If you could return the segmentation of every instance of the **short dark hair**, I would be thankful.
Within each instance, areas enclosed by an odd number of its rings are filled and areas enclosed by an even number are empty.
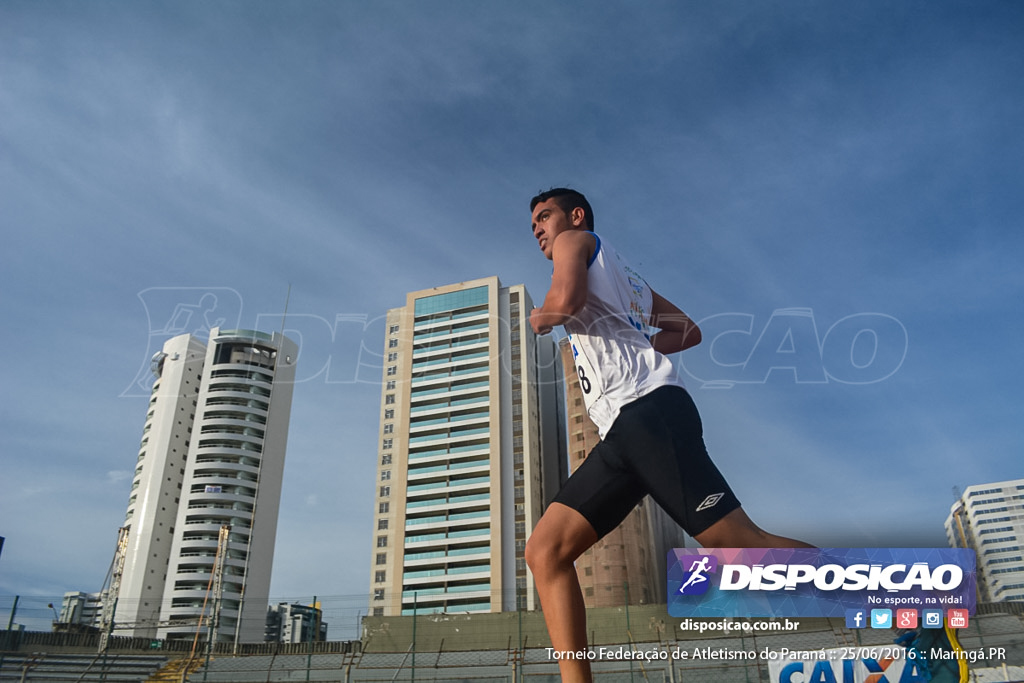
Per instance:
[[[531,213],[538,204],[554,199],[560,208],[567,214],[571,213],[576,208],[582,208],[585,213],[585,221],[588,229],[593,232],[594,226],[594,218],[591,206],[583,194],[570,188],[554,188],[540,193],[531,199],[530,207]]]

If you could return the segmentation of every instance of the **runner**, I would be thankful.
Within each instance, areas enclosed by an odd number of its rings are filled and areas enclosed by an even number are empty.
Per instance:
[[[685,313],[659,294],[605,241],[595,234],[592,208],[581,192],[557,187],[531,199],[533,234],[544,256],[553,262],[552,284],[542,306],[531,311],[531,326],[540,335],[561,324],[569,335],[587,410],[602,439],[561,489],[532,532],[526,547],[526,560],[533,573],[553,649],[572,653],[586,648],[586,612],[573,562],[586,550],[621,523],[628,513],[648,494],[703,547],[810,547],[798,541],[766,533],[751,521],[705,450],[699,413],[667,356],[700,343],[700,329]],[[592,681],[588,660],[564,657],[558,661],[563,682]]]

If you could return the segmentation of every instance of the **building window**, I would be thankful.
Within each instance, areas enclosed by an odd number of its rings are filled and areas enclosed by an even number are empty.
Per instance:
[[[397,374],[397,366],[392,365],[387,367],[387,375],[389,376],[393,376]]]
[[[393,419],[394,417],[394,409],[387,409],[385,412],[385,419]]]
[[[397,348],[399,341],[397,338],[390,338],[388,344],[388,348]]]
[[[382,456],[381,464],[384,465],[390,465],[392,462],[392,455],[390,454],[386,454]]]
[[[386,405],[390,405],[395,403],[395,398],[394,394],[387,394],[385,398],[385,403]]]
[[[388,528],[388,524],[389,520],[387,519],[382,519],[378,520],[378,530],[387,530]]]
[[[376,565],[385,565],[387,561],[386,558],[386,553],[378,553],[376,556]]]
[[[389,512],[389,502],[380,502],[379,505],[379,514],[385,514]]]
[[[385,450],[391,449],[393,444],[393,439],[389,438],[385,439],[383,439],[382,444],[382,448]]]
[[[374,589],[374,601],[380,601],[384,600],[384,593],[385,593],[384,589]]]
[[[386,582],[386,571],[375,571],[375,582],[377,583]]]
[[[398,353],[396,352],[390,352],[388,355],[388,361],[390,362],[394,362],[398,360]]]
[[[388,486],[381,486],[379,496],[382,497],[388,497],[390,494],[390,487]]]
[[[399,330],[399,325],[391,325],[389,329],[389,334],[396,334]]]
[[[374,617],[378,617],[383,616],[383,608],[381,607],[374,607],[373,610],[373,615]]]
[[[386,389],[390,391],[390,390],[394,390],[396,387],[396,382],[393,380],[389,380],[386,384]]]
[[[381,480],[384,481],[389,481],[391,477],[391,473],[390,470],[383,470],[381,473]]]
[[[383,535],[377,537],[376,543],[378,548],[387,547],[387,535]]]
[[[383,433],[388,434],[392,434],[394,430],[394,427],[392,423],[386,423],[383,429]]]

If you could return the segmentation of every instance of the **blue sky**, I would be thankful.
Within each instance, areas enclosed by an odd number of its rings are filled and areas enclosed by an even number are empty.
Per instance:
[[[0,534],[7,537],[0,569],[0,608],[14,595],[34,596],[42,607],[68,590],[100,589],[123,517],[147,400],[133,385],[175,307],[214,291],[221,314],[245,327],[278,328],[290,285],[287,328],[302,337],[271,597],[329,596],[334,623],[354,623],[368,593],[383,315],[410,291],[494,274],[542,299],[551,270],[529,235],[528,198],[541,189],[568,184],[589,195],[601,235],[629,256],[655,288],[705,324],[706,343],[678,359],[704,417],[708,446],[755,520],[774,531],[831,546],[941,545],[953,487],[1023,477],[1021,449],[1022,234],[1024,6],[1016,2],[574,2],[36,3],[0,2],[0,308],[5,324],[0,403]]]

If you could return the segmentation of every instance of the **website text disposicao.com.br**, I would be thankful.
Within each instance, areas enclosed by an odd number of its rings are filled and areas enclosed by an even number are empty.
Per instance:
[[[704,619],[693,619],[687,618],[681,622],[679,628],[684,631],[694,631],[698,633],[713,632],[719,632],[725,634],[747,632],[775,632],[794,631],[799,628],[799,621],[794,621],[787,618],[782,620],[746,620],[742,621],[725,619],[716,620]]]

